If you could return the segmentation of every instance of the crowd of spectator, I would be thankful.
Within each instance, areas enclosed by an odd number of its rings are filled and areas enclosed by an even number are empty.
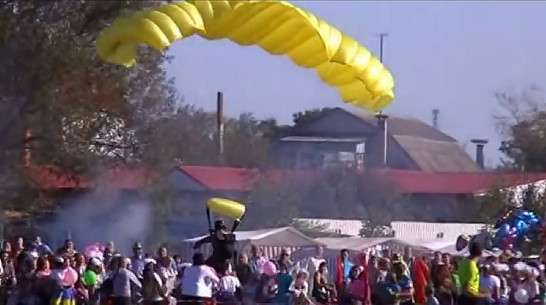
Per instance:
[[[543,282],[546,257],[524,258],[516,253],[506,252],[497,256],[484,257],[480,245],[472,243],[469,247],[469,257],[459,258],[443,253],[412,255],[409,248],[403,253],[386,252],[379,255],[341,251],[334,267],[335,274],[329,274],[327,262],[323,257],[323,248],[317,247],[313,255],[293,262],[289,249],[283,249],[278,257],[265,257],[259,247],[251,246],[248,253],[238,253],[236,261],[226,261],[221,273],[207,265],[205,256],[197,251],[190,259],[169,255],[167,248],[161,247],[153,254],[145,253],[140,243],[134,243],[132,255],[124,256],[116,250],[112,242],[106,244],[99,255],[88,256],[76,250],[71,240],[66,240],[63,246],[54,251],[38,237],[28,243],[19,237],[13,244],[3,243],[0,261],[0,303],[11,305],[160,305],[181,303],[196,304],[210,304],[217,303],[255,305],[259,304],[298,305],[325,304],[356,305],[467,305],[480,304],[497,305],[543,304],[546,294]]]

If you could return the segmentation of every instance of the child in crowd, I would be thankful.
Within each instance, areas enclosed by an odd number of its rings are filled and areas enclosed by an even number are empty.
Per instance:
[[[296,279],[293,281],[289,290],[293,294],[294,304],[297,305],[309,305],[314,303],[310,299],[307,294],[308,289],[308,282],[309,276],[306,270],[301,270],[297,272]]]
[[[390,272],[386,274],[385,281],[379,284],[379,304],[376,305],[399,305],[399,300],[398,295],[401,291],[401,287],[397,283],[396,275]]]
[[[425,292],[427,297],[427,304],[425,305],[440,305],[439,301],[438,300],[434,294],[432,287],[428,286],[425,288]]]
[[[225,270],[224,275],[220,279],[218,286],[219,290],[217,298],[218,302],[229,303],[233,303],[237,302],[240,298],[238,297],[240,294],[241,284],[238,278],[235,276],[230,263],[227,263],[223,270]]]

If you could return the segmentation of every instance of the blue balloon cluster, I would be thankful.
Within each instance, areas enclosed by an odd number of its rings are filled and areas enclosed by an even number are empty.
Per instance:
[[[500,219],[495,225],[495,229],[497,229],[494,240],[494,247],[504,248],[503,247],[507,241],[511,244],[513,242],[517,242],[523,240],[528,235],[541,226],[541,219],[533,212],[526,210],[520,210],[516,211],[510,211]]]

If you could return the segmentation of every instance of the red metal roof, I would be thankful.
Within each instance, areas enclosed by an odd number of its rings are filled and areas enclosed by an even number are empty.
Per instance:
[[[497,185],[503,185],[510,186],[528,183],[546,178],[546,173],[433,173],[417,171],[393,170],[377,170],[377,174],[393,182],[397,191],[404,194],[473,194]],[[259,171],[255,169],[248,169],[220,167],[186,166],[180,166],[181,170],[208,189],[215,190],[248,191],[257,180]],[[265,172],[273,181],[279,181],[284,177],[304,176],[308,177],[317,173],[315,172],[289,171],[274,170]]]
[[[134,169],[119,167],[112,169],[93,179],[95,183],[83,178],[52,166],[32,166],[23,169],[23,172],[27,174],[27,178],[43,189],[82,189],[99,186],[109,188],[134,190],[144,187],[147,182],[157,176],[153,171],[145,169]]]
[[[435,173],[416,171],[393,170],[387,169],[375,171],[377,174],[393,182],[398,192],[404,194],[465,194],[470,195],[487,189],[495,185],[512,186],[546,179],[546,173]],[[156,178],[158,173],[145,169],[133,169],[120,167],[110,170],[105,174],[98,177],[99,184],[68,173],[52,166],[33,166],[25,169],[31,179],[43,189],[62,189],[87,188],[100,186],[123,189],[138,189],[143,187],[152,179]],[[249,191],[258,180],[266,174],[270,182],[278,182],[288,179],[300,178],[311,179],[321,174],[315,171],[291,171],[250,169],[223,167],[189,166],[181,166],[177,168],[208,189],[218,191]]]
[[[189,166],[181,166],[178,168],[190,177],[205,187],[210,190],[225,191],[249,191],[261,177],[267,177],[270,182],[279,182],[286,177],[310,177],[315,172],[295,171],[267,170],[224,167]]]
[[[255,169],[247,169],[224,167],[187,166],[180,166],[179,169],[191,178],[205,187],[210,190],[227,191],[229,190],[234,191],[246,191],[250,189],[257,180],[258,178],[259,171]]]
[[[546,179],[546,173],[509,173],[487,172],[461,173],[435,173],[415,171],[391,170],[386,170],[382,173],[394,182],[398,191],[407,194],[429,194],[433,193],[440,194],[474,194],[480,191],[486,190],[496,185],[505,186],[511,186],[523,184]]]

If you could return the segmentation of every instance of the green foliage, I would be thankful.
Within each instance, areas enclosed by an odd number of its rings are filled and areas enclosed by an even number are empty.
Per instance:
[[[250,193],[249,198],[251,205],[248,210],[252,215],[247,218],[244,224],[251,228],[287,225],[295,218],[362,219],[366,219],[367,229],[375,230],[384,226],[389,226],[391,221],[404,215],[404,201],[394,191],[392,183],[373,172],[362,173],[346,167],[333,167],[320,172],[294,173],[290,176],[273,179],[269,177],[261,177]]]
[[[96,54],[94,41],[102,29],[123,13],[136,10],[159,3],[158,1],[43,1],[1,0],[0,6],[0,109],[2,116],[0,127],[3,137],[0,141],[0,183],[13,191],[0,193],[0,203],[3,209],[14,209],[27,212],[42,212],[54,205],[63,194],[40,189],[36,180],[25,171],[21,171],[22,156],[26,147],[32,152],[32,165],[54,166],[63,170],[59,176],[69,173],[91,179],[109,168],[122,164],[128,166],[142,166],[144,160],[150,160],[142,153],[156,153],[150,151],[142,152],[142,141],[134,137],[135,133],[152,125],[160,118],[173,112],[178,99],[173,83],[167,76],[163,68],[168,59],[163,54],[146,49],[141,50],[140,65],[130,69],[103,62]],[[164,164],[171,160],[156,160]]]
[[[292,115],[294,124],[300,124],[310,122],[320,117],[324,114],[334,109],[332,108],[327,107],[325,108],[318,109],[320,108],[318,108],[295,113]]]
[[[364,220],[362,223],[362,228],[358,234],[362,237],[370,238],[368,237],[394,237],[395,233],[392,229],[390,225],[377,225],[372,222],[368,220]]]
[[[510,94],[502,93],[496,94],[496,98],[504,111],[502,115],[495,116],[498,129],[503,139],[500,150],[506,156],[503,160],[501,169],[505,170],[509,170],[533,172],[541,172],[546,171],[546,158],[543,157],[546,150],[546,106],[542,90],[536,87],[531,87],[518,94]]]
[[[512,199],[511,194],[506,185],[502,184],[497,184],[487,190],[477,198],[479,221],[483,223],[490,224],[494,224],[503,213],[509,206],[514,204]]]
[[[307,232],[311,231],[314,232],[323,232],[329,229],[329,226],[326,224],[322,224],[317,221],[309,220],[305,220],[293,219],[290,223],[291,226],[301,231],[305,231]]]
[[[288,177],[282,177],[280,181],[257,172],[257,176],[249,179],[258,179],[248,195],[247,201],[247,215],[242,223],[242,228],[249,229],[268,228],[286,226],[290,224],[293,218],[299,217],[302,203],[306,201],[305,194],[306,182],[293,180]]]
[[[546,217],[546,195],[544,191],[544,187],[546,186],[543,181],[538,183],[529,185],[523,192],[521,197],[522,207],[527,210],[531,211],[542,217]]]
[[[520,187],[517,189],[513,187],[506,187],[502,185],[498,185],[492,188],[478,198],[479,210],[481,221],[492,226],[509,210],[517,209],[528,210],[543,218],[546,217],[546,195],[544,191],[544,183],[538,182],[538,183]],[[542,237],[538,234],[532,233],[527,236],[529,238],[528,243],[524,243],[520,245],[520,250],[527,254],[531,254],[538,253],[542,245]]]
[[[155,124],[149,126],[149,128],[140,130],[138,136],[142,143],[142,151],[145,164],[156,164],[165,159],[175,161],[187,165],[227,166],[245,168],[266,166],[269,162],[269,140],[263,137],[260,122],[249,113],[241,114],[238,119],[230,118],[226,120],[224,128],[224,159],[222,165],[219,156],[216,119],[216,113],[209,112],[190,106],[183,106],[172,115],[164,117]]]
[[[31,147],[34,163],[53,165],[81,174],[89,174],[99,166],[110,166],[114,163],[135,161],[132,152],[137,144],[131,136],[135,130],[172,111],[177,99],[175,90],[162,67],[166,59],[161,53],[142,50],[140,63],[136,68],[130,69],[105,63],[96,55],[94,40],[100,30],[125,11],[138,9],[158,2],[116,1],[7,1],[0,7],[0,48],[2,52],[0,68],[0,96],[4,97],[4,107],[15,109],[7,120],[14,122],[5,128],[11,140],[3,142],[1,148],[6,151],[15,151],[3,165],[20,164],[20,154],[23,144]],[[31,137],[25,138],[26,131],[31,131]]]

